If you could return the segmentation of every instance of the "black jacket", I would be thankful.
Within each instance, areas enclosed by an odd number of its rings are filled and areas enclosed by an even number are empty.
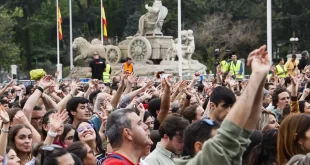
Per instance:
[[[300,60],[298,66],[299,71],[300,70],[303,70],[304,69],[307,64],[308,66],[308,62],[307,59],[303,58],[301,59]]]

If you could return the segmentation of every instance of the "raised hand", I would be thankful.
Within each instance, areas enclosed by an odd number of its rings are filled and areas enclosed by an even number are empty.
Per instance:
[[[0,117],[3,123],[9,123],[10,121],[9,115],[8,114],[4,109],[1,104],[0,106]]]
[[[295,86],[299,84],[299,78],[298,80],[297,76],[295,76],[289,75],[293,86]]]
[[[55,84],[55,82],[54,78],[50,75],[49,75],[42,77],[39,82],[38,85],[44,89],[46,89],[52,85],[54,82]]]
[[[29,123],[29,122],[23,111],[18,111],[15,115],[13,119],[13,123],[14,125],[17,124],[25,124],[25,125]]]
[[[49,119],[50,124],[51,128],[55,129],[56,130],[60,128],[62,126],[63,126],[64,121],[68,118],[68,113],[69,112],[65,111],[58,110],[57,113],[55,113],[51,114],[51,115]]]
[[[200,75],[202,75],[198,72],[196,72],[193,77],[193,80],[198,81],[200,79]]]
[[[145,89],[149,89],[154,85],[154,81],[151,81],[147,82],[145,86],[143,86],[144,89],[147,90]]]
[[[145,113],[145,109],[142,103],[141,103],[136,107],[140,113]]]
[[[183,92],[183,88],[184,90],[187,86],[187,82],[188,81],[184,80],[179,84],[178,89],[179,92]]]
[[[8,77],[9,81],[7,85],[8,87],[12,87],[13,86],[15,82],[13,78],[11,78],[8,74],[7,79]]]
[[[260,47],[260,48],[253,51],[249,54],[248,59],[247,65],[252,69],[252,72],[261,72],[267,74],[269,72],[271,65],[270,67],[270,62],[268,54],[266,51],[266,45],[264,45]]]
[[[149,91],[144,92],[143,97],[147,99],[151,99],[152,97],[152,91],[149,90]]]
[[[129,83],[134,84],[136,82],[137,78],[137,76],[133,73],[131,73],[128,77],[127,79]]]
[[[171,85],[169,79],[169,77],[167,77],[163,79],[162,82],[162,86],[164,89],[165,90],[170,89]]]
[[[310,89],[309,88],[305,88],[303,92],[303,94],[304,98],[308,96],[310,92]]]

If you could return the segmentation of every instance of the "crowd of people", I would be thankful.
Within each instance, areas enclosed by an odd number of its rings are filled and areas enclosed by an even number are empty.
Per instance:
[[[304,54],[301,62],[304,66],[298,65],[296,57],[288,60],[288,65],[284,67],[284,59],[277,66],[271,66],[265,45],[249,53],[246,65],[252,70],[249,80],[242,78],[241,63],[233,56],[233,75],[230,71],[231,64],[224,67],[218,66],[216,77],[211,81],[200,79],[200,73],[195,73],[191,81],[172,79],[174,75],[164,76],[162,71],[152,79],[135,76],[130,58],[122,67],[124,71],[120,76],[111,77],[111,81],[98,80],[93,78],[87,83],[76,80],[57,82],[52,75],[42,75],[36,83],[31,85],[17,84],[12,80],[0,90],[0,165],[133,165],[286,165],[305,165],[310,163],[310,112],[310,68],[307,64],[308,54]],[[94,72],[95,65],[105,66],[101,71],[106,73],[101,76],[106,76],[110,69],[106,70],[106,64],[96,57],[90,65],[90,71]]]

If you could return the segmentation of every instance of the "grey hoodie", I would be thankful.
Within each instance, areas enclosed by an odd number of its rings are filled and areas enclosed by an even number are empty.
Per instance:
[[[225,119],[221,125],[221,127],[217,130],[217,134],[211,139],[204,142],[202,150],[197,154],[194,158],[190,159],[187,157],[179,159],[175,159],[174,162],[178,165],[240,165],[242,162],[242,156],[244,152],[249,145],[250,141],[249,138],[253,131],[246,130],[239,127],[230,121]]]

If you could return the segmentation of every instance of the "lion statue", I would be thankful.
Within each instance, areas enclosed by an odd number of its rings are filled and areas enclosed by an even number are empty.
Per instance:
[[[75,61],[82,59],[85,59],[93,56],[95,52],[99,52],[98,53],[101,58],[106,58],[106,48],[101,42],[99,39],[93,39],[90,44],[86,39],[83,38],[83,37],[79,37],[75,39],[74,40],[72,46],[74,51],[78,53],[75,54],[74,62]]]

